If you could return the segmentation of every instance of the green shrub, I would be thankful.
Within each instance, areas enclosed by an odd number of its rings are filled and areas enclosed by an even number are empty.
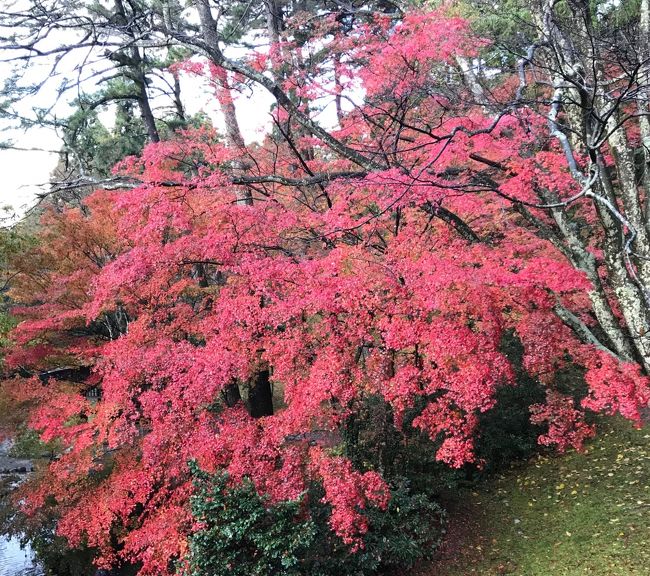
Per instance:
[[[405,413],[401,431],[395,427],[393,412],[389,404],[380,396],[370,396],[363,399],[362,404],[356,407],[356,414],[347,421],[343,431],[344,453],[359,470],[377,470],[392,485],[398,486],[406,479],[413,494],[422,493],[435,500],[443,491],[456,488],[465,477],[465,471],[453,469],[435,459],[441,440],[433,442],[427,434],[412,426],[412,422],[422,411],[427,404],[429,398],[421,398]]]
[[[482,475],[506,467],[514,461],[526,459],[540,450],[537,439],[544,431],[542,427],[534,425],[530,422],[530,405],[545,402],[545,389],[538,380],[530,376],[524,369],[524,348],[515,331],[507,331],[503,336],[501,343],[501,350],[509,359],[515,371],[516,384],[503,386],[496,392],[495,407],[479,415],[479,423],[476,436],[475,451],[478,460],[482,462],[483,468],[479,472],[475,467],[467,469],[468,477],[476,477],[478,472]]]
[[[247,480],[236,486],[229,486],[227,476],[223,474],[211,475],[199,470],[196,465],[192,464],[197,492],[191,501],[193,514],[203,527],[190,538],[189,570],[188,574],[194,576],[296,576],[304,574],[304,559],[317,534],[312,520],[300,518],[300,503],[291,501],[272,504],[259,495],[251,482]]]
[[[313,576],[371,576],[384,573],[388,570],[410,568],[420,560],[432,558],[440,545],[444,532],[445,514],[441,507],[423,494],[412,494],[407,481],[403,481],[391,488],[391,498],[387,511],[372,507],[366,510],[370,528],[364,537],[364,548],[354,553],[330,530],[327,521],[329,517],[329,506],[321,504],[322,493],[319,486],[313,486],[310,498],[310,512],[318,531],[318,537],[310,550],[309,571],[304,573]]]
[[[439,504],[421,493],[411,493],[408,482],[403,481],[391,490],[391,498],[387,511],[382,511],[374,507],[369,510],[370,529],[365,538],[366,547],[361,554],[364,563],[374,563],[378,569],[406,567],[412,567],[420,559],[431,559],[438,549],[444,534],[445,516],[444,511]]]
[[[252,576],[261,575],[288,576],[372,576],[388,569],[409,567],[422,558],[430,558],[438,548],[443,532],[444,514],[439,506],[422,495],[412,495],[405,481],[394,487],[388,509],[383,511],[373,507],[368,508],[369,532],[364,536],[364,548],[354,554],[329,527],[330,507],[322,502],[322,486],[312,485],[303,507],[299,502],[270,503],[258,494],[250,481],[230,487],[225,474],[208,475],[192,465],[197,492],[192,501],[193,514],[202,527],[190,538],[190,551],[185,572],[187,576]]]
[[[53,530],[49,531],[43,530],[31,539],[29,543],[44,571],[47,576],[87,576],[96,572],[93,562],[96,556],[96,550],[83,546],[73,549],[69,548],[65,539],[55,535]]]
[[[519,377],[516,386],[504,386],[496,392],[496,405],[492,409],[480,415],[475,447],[477,458],[484,463],[483,473],[500,469],[517,460],[526,459],[540,450],[538,438],[544,431],[543,427],[530,423],[530,405],[545,402],[544,388],[535,380],[524,375]]]

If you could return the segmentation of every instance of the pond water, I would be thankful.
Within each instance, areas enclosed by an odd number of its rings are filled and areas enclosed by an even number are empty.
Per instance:
[[[43,572],[34,560],[33,553],[29,547],[21,548],[19,541],[16,539],[4,536],[0,536],[0,576],[42,576]]]

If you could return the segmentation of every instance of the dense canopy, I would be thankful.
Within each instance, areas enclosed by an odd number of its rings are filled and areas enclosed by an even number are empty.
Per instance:
[[[618,33],[643,46],[647,23],[598,21],[580,2],[544,3],[526,33],[532,37],[517,58],[455,5],[399,11],[386,6],[321,7],[310,13],[285,7],[281,26],[270,26],[266,49],[251,50],[235,61],[223,56],[226,36],[208,2],[188,8],[201,26],[167,24],[158,6],[133,3],[151,19],[135,20],[147,48],[162,37],[189,50],[165,69],[167,74],[202,76],[213,88],[226,120],[224,131],[194,121],[152,136],[140,154],[121,159],[107,178],[78,173],[66,186],[94,184],[95,190],[78,204],[46,213],[36,242],[13,263],[18,273],[12,288],[20,321],[5,361],[11,375],[4,387],[31,407],[30,425],[46,440],[62,439],[61,456],[22,488],[24,510],[35,517],[45,509],[56,509],[57,531],[72,545],[99,548],[98,565],[108,567],[124,560],[140,566],[142,575],[168,573],[187,552],[187,538],[196,528],[188,504],[193,489],[189,461],[210,472],[226,471],[234,484],[248,479],[273,502],[303,499],[309,483],[320,482],[331,511],[330,526],[352,552],[363,547],[368,507],[386,508],[391,490],[381,470],[357,465],[340,448],[343,431],[369,397],[388,404],[396,431],[406,425],[429,436],[435,458],[452,467],[483,464],[475,449],[481,415],[494,409],[500,389],[516,386],[521,368],[505,343],[514,339],[523,346],[523,369],[545,388],[546,401],[530,405],[531,420],[544,428],[539,443],[574,448],[595,432],[585,412],[618,412],[637,422],[648,403],[650,254],[647,188],[647,60],[641,52],[619,50]],[[260,143],[245,144],[233,113],[239,93],[255,83],[274,94],[273,129]],[[576,368],[582,388],[564,389],[556,377],[569,367]],[[317,120],[325,106],[337,108],[337,127],[327,131]]]

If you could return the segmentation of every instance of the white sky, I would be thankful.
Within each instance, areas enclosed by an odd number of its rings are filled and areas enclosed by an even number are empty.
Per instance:
[[[0,149],[0,225],[6,225],[23,215],[36,201],[37,193],[47,191],[49,178],[58,161],[58,154],[51,151],[61,150],[62,142],[53,129],[43,128],[33,128],[26,131],[0,131],[0,142],[10,140],[14,146],[26,149],[39,149],[27,151]],[[234,94],[237,114],[244,139],[248,142],[260,141],[271,126],[269,112],[274,99],[265,89],[257,88]],[[193,76],[181,74],[181,97],[189,115],[202,111],[209,116],[218,129],[224,126],[215,96],[204,80]],[[64,67],[60,65],[58,77],[48,81],[38,95],[31,100],[18,104],[22,114],[30,115],[30,107],[36,104],[42,106],[57,102],[53,110],[60,119],[68,116],[72,111],[65,101],[56,98],[58,84],[67,76],[74,78],[79,73],[77,64],[83,56],[72,54]],[[325,127],[334,127],[337,122],[334,106],[332,101],[315,119]],[[41,74],[47,75],[48,67],[37,65],[28,69],[27,78],[38,79]],[[85,92],[92,93],[96,88],[94,79],[81,81]],[[97,60],[86,70],[104,69],[107,63]],[[7,65],[0,63],[0,76],[8,73]],[[169,101],[163,102],[156,99],[152,102],[155,111],[156,104],[169,106]],[[236,48],[227,51],[231,57],[241,56]],[[110,121],[112,115],[100,113],[100,119]]]
[[[0,181],[0,225],[14,214],[19,217],[36,202],[36,193],[46,191],[50,175],[58,162],[58,154],[44,150],[57,151],[62,147],[62,141],[53,129],[43,128],[32,128],[27,131],[13,130],[0,134],[0,140],[10,140],[14,146],[30,150],[0,149],[0,173],[2,177]],[[269,110],[273,101],[269,93],[259,90],[251,94],[236,95],[236,103],[238,119],[245,138],[248,142],[259,140],[268,129],[270,124]],[[185,78],[182,84],[182,94],[194,96],[183,98],[188,114],[194,114],[202,110],[209,115],[217,127],[221,126],[222,122],[217,103],[213,95],[201,87],[201,81],[196,78]]]
[[[46,152],[36,151],[0,150],[0,173],[2,177],[0,188],[0,208],[2,208],[1,218],[9,217],[15,212],[22,214],[34,203],[36,194],[46,188],[38,188],[47,182],[50,174],[56,165],[58,155]],[[56,150],[60,147],[60,141],[53,131],[45,129],[32,129],[29,133],[11,132],[11,139],[14,145],[26,148],[42,148]]]
[[[6,133],[0,133],[0,139],[11,139],[13,146],[29,149],[41,149],[28,151],[14,150],[0,150],[0,172],[2,176],[0,190],[0,225],[5,224],[23,215],[36,201],[36,193],[47,191],[49,178],[57,163],[58,154],[41,150],[58,151],[63,143],[52,128],[33,128],[26,131],[13,131]],[[269,130],[271,123],[269,112],[274,101],[273,97],[263,89],[257,87],[254,92],[236,94],[235,101],[239,123],[246,142],[260,141]],[[182,83],[182,93],[187,114],[193,114],[202,111],[209,115],[217,128],[223,127],[223,123],[216,99],[208,90],[202,87],[200,79],[184,77]],[[332,127],[337,123],[333,103],[319,114],[317,119],[322,125]]]

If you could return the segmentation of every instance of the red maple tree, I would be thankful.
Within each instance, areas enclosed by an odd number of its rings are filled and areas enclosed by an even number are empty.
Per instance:
[[[245,147],[206,128],[181,130],[170,140],[153,144],[115,168],[126,187],[118,192],[96,191],[81,208],[50,215],[15,291],[24,301],[8,364],[42,372],[61,365],[92,367],[92,375],[77,385],[33,378],[11,381],[14,391],[36,402],[30,423],[45,439],[62,438],[67,448],[57,461],[23,488],[25,511],[34,512],[55,498],[59,531],[73,547],[83,542],[100,550],[99,565],[109,566],[119,559],[141,563],[141,574],[166,574],[172,560],[183,556],[192,524],[187,504],[192,488],[187,462],[194,458],[206,470],[226,469],[233,481],[250,477],[259,491],[277,500],[300,498],[308,481],[319,480],[332,507],[331,528],[354,549],[362,544],[366,505],[386,506],[390,490],[377,472],[355,470],[350,462],[311,438],[335,433],[366,397],[377,396],[389,403],[399,430],[406,410],[420,409],[412,424],[439,442],[436,458],[456,468],[475,461],[475,435],[480,414],[494,407],[499,388],[516,385],[513,367],[501,344],[513,332],[524,345],[524,368],[548,387],[547,403],[531,407],[533,421],[548,424],[541,443],[579,447],[594,431],[584,420],[584,410],[618,412],[636,421],[650,394],[643,368],[576,334],[562,315],[571,314],[573,325],[594,325],[589,297],[594,280],[572,263],[560,246],[539,234],[540,226],[553,226],[553,215],[540,205],[538,190],[550,191],[559,203],[581,193],[559,141],[552,140],[547,120],[531,108],[502,113],[497,124],[487,108],[448,90],[448,74],[457,57],[473,58],[486,43],[473,37],[467,21],[438,11],[409,14],[398,24],[380,17],[341,34],[334,19],[324,19],[318,42],[326,43],[329,56],[289,74],[275,70],[283,59],[252,57],[251,69],[269,66],[299,102],[311,103],[346,89],[363,90],[363,104],[341,117],[340,127],[330,134],[344,153],[334,157],[332,145],[308,130],[290,130],[303,105],[281,106],[275,111],[276,132],[259,145]],[[583,366],[589,391],[580,404],[554,387],[554,374],[571,363]],[[222,103],[232,105],[225,68],[186,66],[217,79]],[[573,207],[587,223],[595,217],[584,204]],[[98,403],[83,396],[90,385],[102,391]],[[596,253],[602,238],[595,232],[584,241]],[[505,95],[518,89],[508,78],[499,88]],[[333,64],[337,69],[338,87],[326,81]]]

